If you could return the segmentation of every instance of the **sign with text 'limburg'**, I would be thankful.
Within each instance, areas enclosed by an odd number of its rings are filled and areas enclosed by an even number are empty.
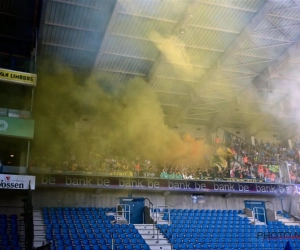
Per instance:
[[[27,72],[14,71],[0,68],[0,79],[1,81],[10,82],[18,84],[28,85],[31,86],[36,86],[37,76],[36,74],[26,73]]]
[[[36,181],[37,187],[59,187],[82,188],[93,188],[116,189],[141,190],[152,191],[174,191],[198,193],[234,193],[275,195],[290,194],[294,186],[290,185],[281,184],[259,183],[232,182],[224,181],[214,181],[192,180],[185,180],[145,178],[116,177],[94,176],[63,175],[57,175],[46,174],[42,175],[38,175]]]

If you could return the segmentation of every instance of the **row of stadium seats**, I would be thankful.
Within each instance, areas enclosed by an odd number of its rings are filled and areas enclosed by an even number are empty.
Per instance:
[[[285,233],[289,235],[300,234],[300,226],[289,226],[285,225],[281,222],[277,221],[272,222],[267,225],[253,225],[245,215],[237,210],[229,210],[226,212],[223,210],[208,210],[210,211],[201,210],[202,216],[196,215],[195,211],[189,212],[191,211],[180,212],[190,215],[187,217],[180,218],[177,216],[170,216],[172,224],[158,224],[157,227],[171,243],[174,249],[190,249],[204,249],[245,250],[249,249],[273,250],[275,249],[282,250],[286,244],[289,240],[293,246],[300,247],[300,238],[295,238],[271,237],[269,236]],[[169,217],[168,214],[164,214],[163,218],[167,221]]]
[[[46,239],[53,242],[54,247],[56,250],[77,249],[89,250],[110,249],[113,243],[115,250],[129,249],[148,250],[149,247],[139,233],[133,224],[121,224],[112,224],[116,217],[106,214],[114,211],[114,208],[74,208],[70,207],[66,208],[55,208],[43,208],[44,222],[46,226]]]
[[[173,214],[179,213],[177,214],[182,214],[186,213],[187,214],[191,214],[195,213],[196,214],[198,213],[211,214],[209,213],[213,214],[217,213],[218,214],[222,213],[227,214],[242,214],[244,213],[243,210],[219,210],[201,209],[164,209],[156,208],[151,210],[153,211],[151,212],[170,212],[171,214],[175,213]]]
[[[20,248],[19,236],[18,227],[18,216],[15,214],[9,215],[9,216],[5,214],[0,214],[0,247],[4,250],[19,250]]]

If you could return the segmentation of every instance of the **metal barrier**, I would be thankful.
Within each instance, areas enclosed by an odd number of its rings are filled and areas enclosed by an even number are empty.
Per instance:
[[[260,207],[254,207],[253,210],[254,225],[256,225],[256,221],[259,221],[258,217],[259,215],[263,215],[264,221],[263,221],[266,225],[266,220],[265,209]],[[257,219],[256,217],[257,215]]]
[[[119,213],[121,213],[121,216],[125,218],[126,220],[126,215],[128,215],[128,224],[130,224],[130,205],[126,204],[117,204],[116,209],[116,222],[117,224],[119,220],[120,221]],[[120,211],[118,211],[119,208],[123,209]]]
[[[168,205],[159,205],[158,207],[157,205],[156,216],[158,219],[158,215],[164,215],[166,212],[168,216],[168,224],[169,226],[171,221],[170,216],[170,210]],[[157,211],[159,210],[163,210],[161,212]]]
[[[153,207],[154,209],[153,203],[149,200],[151,199],[145,198],[145,200],[147,200],[149,204],[149,207],[150,211],[153,211]],[[155,232],[155,223],[154,219],[152,219],[153,223],[153,233],[152,238],[154,238]]]

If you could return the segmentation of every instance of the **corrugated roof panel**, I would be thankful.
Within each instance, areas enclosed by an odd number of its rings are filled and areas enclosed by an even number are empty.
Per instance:
[[[128,74],[114,72],[114,73],[109,72],[105,71],[101,71],[101,69],[97,69],[97,72],[101,72],[101,74],[105,75],[105,80],[113,85],[122,85],[127,82],[136,77],[136,76]]]
[[[64,64],[86,68],[92,67],[92,66],[94,62],[94,58],[95,56],[93,52],[79,51],[74,52],[74,50],[70,49],[63,48],[43,45],[43,55],[48,56],[49,56],[56,59],[63,64]]]
[[[286,33],[294,40],[298,39],[299,37],[299,32],[300,24],[300,20],[299,22],[299,26],[294,27],[282,28],[282,30]]]
[[[159,52],[156,46],[150,41],[135,39],[127,37],[122,37],[111,35],[107,36],[108,41],[105,47],[102,47],[102,50],[105,52],[120,54],[125,55],[129,55],[135,57],[139,57],[146,58],[154,60],[158,55]]]
[[[274,57],[281,55],[285,50],[289,48],[290,44],[285,44],[287,45],[274,46],[264,49],[266,50]]]
[[[236,65],[241,63],[239,60],[234,57],[234,54],[230,56],[228,56],[223,60],[222,61],[222,65],[226,66],[227,65]]]
[[[287,18],[280,17],[268,15],[268,17],[275,25],[279,27],[283,27],[288,26],[295,25],[299,24],[299,20],[291,18],[290,19],[287,15]]]
[[[112,0],[96,0],[98,1],[92,0],[63,0],[63,1],[72,3],[81,5],[90,7],[91,8],[109,8],[111,5]]]
[[[260,47],[264,47],[267,46],[283,44],[291,42],[287,37],[285,40],[274,40],[271,38],[264,37],[264,35],[258,35],[254,34],[253,37],[251,34],[250,38],[252,41]]]
[[[255,56],[265,58],[269,58],[273,56],[269,53],[269,52],[265,50],[260,48],[261,47],[258,47],[254,49],[250,49],[239,51],[235,54],[237,54],[247,56]]]
[[[220,52],[211,51],[207,50],[204,50],[193,48],[186,47],[185,50],[188,61],[192,64],[198,65],[202,65],[208,67],[209,67],[223,54]]]
[[[245,65],[237,65],[231,66],[230,65],[222,67],[222,70],[226,70],[240,72],[246,74],[255,74],[255,72]]]
[[[197,119],[199,120],[194,119],[193,121],[193,119],[185,118],[181,118],[179,122],[180,123],[186,124],[201,125],[205,125],[209,124],[210,121],[209,120],[205,121],[203,118],[203,120]]]
[[[110,15],[109,11],[102,11],[95,9],[90,8],[86,8],[79,6],[66,4],[58,2],[52,1],[48,3],[48,5],[45,17],[45,22],[53,23],[57,24],[77,27],[82,28],[90,29],[100,31],[102,31],[107,22],[107,20]]]
[[[217,113],[219,112],[204,112],[201,114],[197,114],[189,113],[183,118],[187,119],[191,119],[198,120],[196,119],[202,120],[200,119],[211,120],[216,114]]]
[[[253,77],[256,76],[252,73],[253,74],[247,73],[249,74],[237,72],[231,71],[221,70],[220,73],[215,75],[213,79],[216,81],[218,81],[224,79],[238,78],[249,77]]]
[[[213,30],[207,30],[193,27],[189,26],[185,31],[185,33],[180,37],[183,42],[187,45],[204,47],[214,49],[222,50],[226,49],[228,45],[236,39],[237,35],[229,34],[230,33],[225,33]]]
[[[146,74],[151,66],[152,63],[148,61],[134,58],[116,56],[114,55],[103,54],[98,56],[101,57],[99,61],[98,68],[113,71],[127,72],[131,73],[142,74]]]
[[[294,82],[288,79],[276,78],[276,76],[273,76],[267,83],[269,88],[279,90],[286,93],[290,92],[291,89],[293,89],[293,84]],[[272,72],[271,73],[272,75]]]
[[[99,47],[100,37],[96,37],[90,32],[79,30],[68,29],[60,27],[49,25],[45,25],[43,36],[43,40],[41,40],[45,43],[51,43],[56,44],[73,47],[76,47],[89,50],[95,50]]]
[[[239,32],[241,31],[255,13],[245,12],[239,10],[226,8],[217,6],[204,4],[200,4],[199,8],[193,12],[192,11],[193,16],[190,20],[189,24],[202,26]]]
[[[299,5],[295,5],[295,8],[287,8],[274,10],[269,14],[275,14],[280,16],[280,15],[292,18],[299,19],[300,17],[299,9]]]
[[[267,19],[265,18],[256,26],[255,31],[256,32],[261,31],[269,29],[271,29],[275,28],[274,24],[273,24]]]
[[[292,51],[295,52],[291,55],[291,59],[290,60],[296,61],[300,61],[300,50],[296,50]]]
[[[184,1],[177,1],[175,5],[173,0],[166,0],[162,1],[152,0],[153,1],[145,0],[132,1],[124,0],[119,1],[122,7],[121,10],[129,13],[133,13],[139,15],[155,18],[159,18],[168,20],[177,21],[186,7],[187,3]]]
[[[273,10],[285,8],[287,8],[291,7],[296,6],[296,5],[295,1],[291,0],[287,0],[283,1],[274,1],[274,5],[272,9]]]
[[[265,68],[269,66],[270,62],[271,61],[266,61],[262,62],[259,62],[253,63],[250,65],[249,66],[252,70],[258,73],[261,73]]]
[[[246,39],[241,45],[238,49],[240,50],[249,49],[255,48],[258,46],[249,39]]]
[[[287,78],[294,79],[292,78],[299,79],[300,81],[300,72],[299,74],[300,68],[300,64],[290,63],[291,62],[286,62],[279,68],[277,68],[276,72],[273,73],[277,76],[286,76]]]
[[[177,94],[175,99],[174,96],[175,95],[169,94],[164,93],[156,92],[157,97],[159,101],[163,104],[169,104],[174,105],[181,104],[182,102],[187,100],[188,96],[178,95]]]
[[[162,78],[155,77],[155,78],[152,85],[153,89],[156,90],[168,92],[169,91],[181,93],[190,93],[192,90],[192,88],[188,82],[185,82],[177,80],[173,80]]]
[[[278,29],[275,30],[274,29],[267,31],[262,31],[264,30],[256,32],[255,31],[255,35],[260,36],[271,39],[284,40],[282,41],[288,40],[286,41],[290,40],[283,32]],[[275,25],[274,28],[276,28]]]
[[[205,70],[203,69],[186,66],[179,65],[175,64],[163,63],[158,68],[156,72],[156,75],[164,77],[166,77],[178,79],[184,79],[191,80],[199,79],[205,72]]]
[[[245,0],[241,1],[231,0],[205,0],[208,2],[225,5],[225,6],[234,7],[242,9],[247,9],[254,10],[254,11],[258,9],[258,8],[264,4],[265,0]],[[225,8],[224,6],[223,8]]]
[[[235,57],[242,63],[254,63],[268,60],[273,61],[277,59],[275,58],[269,57],[267,58],[259,56],[252,56],[248,55],[246,56],[241,54],[237,54],[236,52]]]
[[[231,86],[235,88],[239,87],[242,88],[246,87],[250,84],[252,79],[250,78],[243,78],[245,79],[240,80],[242,79],[230,79],[228,80],[224,79],[220,80],[216,83],[212,83],[211,85],[216,85],[216,86],[220,85],[224,85],[229,87]]]
[[[112,29],[111,33],[114,33],[131,36],[136,37],[146,38],[149,39],[152,33],[156,32],[165,36],[171,35],[174,28],[174,24],[172,23],[164,22],[138,17],[131,16],[129,15],[119,14],[116,19],[116,23]]]

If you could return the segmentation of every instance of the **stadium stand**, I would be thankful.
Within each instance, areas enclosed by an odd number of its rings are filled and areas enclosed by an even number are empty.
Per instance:
[[[187,249],[244,250],[253,249],[270,250],[283,249],[286,245],[288,241],[296,250],[300,245],[300,225],[291,225],[285,221],[290,217],[281,211],[277,211],[277,220],[262,223],[254,218],[246,215],[243,210],[189,209],[179,209],[159,208],[151,209],[151,215],[156,222],[155,227],[155,232],[151,230],[151,225],[118,224],[116,220],[117,215],[115,206],[111,208],[95,207],[43,207],[42,212],[45,231],[47,241],[52,243],[52,249],[57,250],[99,250],[103,249],[107,250],[114,249],[120,250],[131,249],[141,250],[156,249],[175,249],[182,250]],[[154,240],[160,248],[150,247],[147,243],[149,239]]]

